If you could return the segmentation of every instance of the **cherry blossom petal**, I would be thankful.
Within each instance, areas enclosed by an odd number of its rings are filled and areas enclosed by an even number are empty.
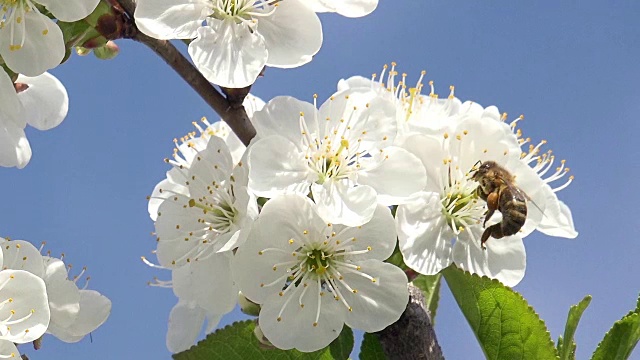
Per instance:
[[[173,353],[177,353],[189,349],[195,343],[202,328],[206,316],[204,309],[184,301],[179,301],[171,310],[169,318],[169,323],[166,341],[167,348]]]
[[[243,88],[253,84],[265,65],[268,54],[264,39],[260,33],[253,31],[244,23],[237,23],[229,19],[223,20],[212,19],[208,20],[209,26],[201,27],[197,29],[198,37],[190,43],[188,51],[194,63],[200,72],[211,82],[220,86],[232,88]]]
[[[566,204],[556,198],[555,201],[549,201],[545,210],[545,214],[537,229],[543,233],[552,236],[563,237],[572,239],[578,236],[578,234],[574,226],[571,211]]]
[[[259,315],[259,325],[266,338],[277,348],[285,350],[295,348],[304,352],[310,352],[318,350],[329,345],[342,331],[346,309],[340,302],[335,300],[325,289],[318,289],[317,283],[310,282],[308,290],[301,296],[304,287],[299,285],[282,296],[275,292],[265,300]],[[320,312],[317,317],[318,307]]]
[[[67,0],[63,1],[57,0],[37,0],[37,2],[45,6],[54,16],[58,20],[66,22],[74,22],[85,18],[95,10],[100,0]]]
[[[20,358],[20,354],[17,348],[13,342],[12,341],[4,340],[0,340],[0,358],[13,358],[18,359]]]
[[[172,39],[192,39],[196,37],[197,31],[201,26],[206,17],[209,8],[208,1],[202,0],[138,0],[135,11],[134,16],[137,27],[144,33],[154,38],[167,40]]]
[[[312,134],[318,134],[318,123],[316,117],[317,110],[312,104],[287,96],[278,96],[269,101],[261,111],[257,111],[253,116],[252,121],[260,138],[265,138],[269,136],[276,135],[282,136],[297,146],[301,146],[301,134],[300,121],[303,120],[307,129]]]
[[[191,302],[195,302],[198,306],[210,313],[223,314],[230,312],[235,306],[237,299],[238,291],[233,282],[230,267],[231,253],[224,253],[222,254],[215,254],[205,259],[196,261],[176,269],[172,272],[173,287],[174,293],[179,299]]]
[[[486,276],[500,280],[505,285],[512,287],[518,284],[524,276],[526,267],[526,257],[525,248],[522,239],[518,236],[510,236],[499,239],[495,239],[491,238],[486,244],[487,250],[481,249],[479,239],[482,232],[478,227],[470,231],[475,231],[475,241],[471,240],[469,236],[463,233],[458,237],[453,249],[453,257],[455,262],[458,267],[476,274]]]
[[[372,157],[361,159],[361,171],[358,172],[358,184],[371,186],[378,194],[377,198],[380,203],[388,206],[400,204],[406,202],[409,197],[419,191],[425,188],[427,180],[425,168],[417,157],[406,150],[398,147],[390,146],[374,154]]]
[[[69,280],[66,266],[62,260],[49,257],[43,257],[45,264],[45,273],[43,279],[47,287],[47,292],[51,316],[51,322],[62,328],[68,327],[77,319],[80,309],[80,291],[74,282]]]
[[[358,226],[370,221],[377,206],[375,190],[371,187],[366,185],[350,186],[346,181],[332,180],[321,184],[313,184],[311,188],[313,196],[318,206],[317,210],[321,217],[328,222],[350,226]]]
[[[14,72],[23,74],[27,76],[37,76],[52,68],[60,64],[65,54],[65,47],[62,32],[56,23],[44,15],[36,11],[30,11],[24,13],[24,26],[18,25],[6,25],[0,28],[0,54],[9,68]],[[20,45],[21,38],[25,39],[24,43],[19,50],[10,50],[10,45]]]
[[[22,117],[23,108],[19,100],[13,83],[8,75],[4,70],[0,70],[0,127],[7,123],[23,129],[26,125],[26,123]]]
[[[382,205],[378,205],[370,221],[361,226],[353,227],[345,227],[341,225],[335,225],[333,230],[337,233],[336,237],[344,239],[343,241],[353,241],[353,248],[358,250],[371,248],[366,254],[352,256],[354,260],[363,260],[368,259],[385,260],[391,256],[394,250],[397,238],[393,217],[389,208]]]
[[[440,202],[440,196],[436,193],[420,192],[411,202],[398,206],[396,216],[396,223],[398,234],[399,246],[406,265],[421,274],[430,275],[436,274],[441,270],[450,265],[452,260],[451,255],[452,247],[451,242],[455,235],[448,226],[445,218],[442,214],[442,206]]]
[[[5,243],[2,247],[3,257],[3,267],[8,269],[17,270],[25,270],[43,279],[45,272],[43,258],[39,250],[27,241],[21,240],[14,240]]]
[[[268,50],[268,57],[265,63],[269,66],[284,68],[298,67],[311,61],[313,55],[318,52],[322,44],[323,37],[321,24],[317,15],[298,0],[287,0],[279,3],[273,15],[259,19],[256,30],[264,37],[265,46]]]
[[[248,150],[249,178],[249,188],[258,196],[267,197],[271,198],[280,193],[289,192],[294,192],[305,194],[309,193],[309,186],[311,182],[315,180],[309,170],[303,154],[297,148],[294,144],[283,137],[279,136],[270,136],[257,142]]]
[[[359,263],[360,268],[358,272],[344,274],[344,283],[348,284],[354,291],[344,291],[343,296],[353,310],[346,313],[346,325],[368,332],[374,332],[382,330],[399,319],[408,304],[409,296],[407,285],[407,276],[401,269],[394,265],[374,260],[366,260]],[[363,277],[359,273],[366,274],[375,280],[375,283],[367,277]]]
[[[50,319],[50,312],[47,300],[45,283],[41,278],[29,272],[21,270],[2,270],[0,274],[0,302],[7,304],[11,298],[11,306],[3,306],[0,310],[0,330],[2,339],[21,344],[33,341],[41,337],[47,329]]]
[[[32,153],[30,146],[23,129],[10,122],[4,121],[4,119],[0,118],[0,166],[7,167],[16,167],[20,169],[24,168],[31,159]]]
[[[23,115],[29,125],[41,130],[48,130],[57,126],[63,121],[67,114],[69,100],[66,89],[59,80],[49,73],[45,73],[35,77],[28,77],[20,74],[16,82],[27,84],[28,88],[17,95],[24,109]]]

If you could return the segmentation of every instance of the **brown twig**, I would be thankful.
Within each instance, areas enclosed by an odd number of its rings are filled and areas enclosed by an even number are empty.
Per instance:
[[[244,144],[248,145],[250,141],[257,134],[243,106],[236,106],[234,98],[234,105],[226,98],[198,71],[196,67],[177,50],[169,41],[163,40],[158,40],[150,37],[137,30],[133,21],[133,14],[135,10],[135,5],[132,0],[119,0],[119,4],[121,5],[129,19],[124,30],[125,37],[130,38],[147,46],[159,56],[194,89],[207,104],[225,121]]]

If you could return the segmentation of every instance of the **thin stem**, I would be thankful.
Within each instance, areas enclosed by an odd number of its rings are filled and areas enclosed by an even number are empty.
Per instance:
[[[225,121],[244,144],[248,145],[250,141],[257,134],[243,106],[236,106],[237,99],[233,99],[233,103],[223,96],[197,69],[190,61],[186,58],[168,41],[155,39],[148,36],[137,30],[133,18],[135,7],[133,0],[110,0],[111,3],[119,2],[127,17],[127,28],[124,32],[125,36],[146,45],[165,61],[185,82],[189,84],[212,109]]]

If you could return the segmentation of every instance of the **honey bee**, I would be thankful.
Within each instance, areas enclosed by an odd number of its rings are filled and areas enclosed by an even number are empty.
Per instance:
[[[505,169],[493,161],[486,161],[480,165],[471,178],[479,183],[476,193],[480,198],[486,201],[488,209],[482,226],[486,226],[486,222],[490,219],[496,210],[499,210],[502,215],[502,221],[486,228],[481,237],[481,248],[486,249],[485,243],[491,237],[497,239],[516,234],[523,226],[526,220],[527,214],[527,201],[529,198],[523,190],[516,186],[514,176]]]

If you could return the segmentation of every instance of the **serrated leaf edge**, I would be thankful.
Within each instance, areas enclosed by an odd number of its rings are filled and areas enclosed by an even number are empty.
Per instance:
[[[549,336],[549,343],[553,348],[556,354],[556,359],[560,359],[557,349],[553,340],[552,339],[551,334],[547,327],[545,322],[535,310],[521,294],[512,288],[505,285],[498,280],[493,278],[489,278],[488,276],[484,275],[481,276],[463,269],[461,269],[456,266],[450,268],[461,271],[472,276],[478,277],[484,280],[485,279],[490,280],[491,283],[496,283],[502,286],[511,290],[522,300],[526,303],[528,308],[538,319],[540,324],[542,324],[546,330],[546,332]]]

